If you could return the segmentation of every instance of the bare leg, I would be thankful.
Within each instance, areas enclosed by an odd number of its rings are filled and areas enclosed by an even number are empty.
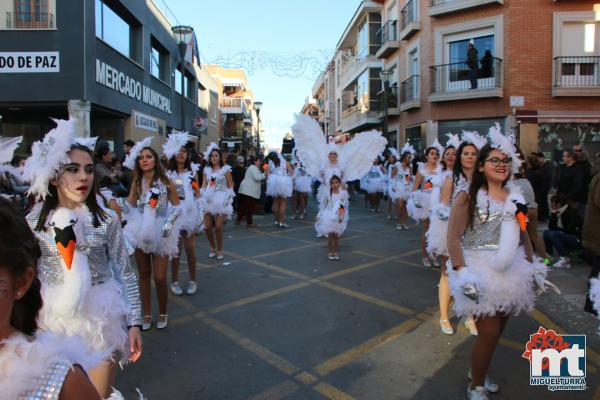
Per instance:
[[[145,253],[138,249],[136,249],[134,254],[139,274],[140,297],[141,299],[143,311],[143,315],[151,315],[151,286],[152,268],[152,264],[150,255]]]
[[[183,239],[185,232],[182,232],[182,236],[180,237],[178,245],[180,257],[173,258],[171,261],[172,278],[172,282],[178,282],[178,276],[180,264],[181,251],[182,247]]]
[[[334,234],[333,237],[333,243],[334,251],[337,255],[339,252],[339,236],[336,234]]]
[[[448,277],[446,273],[447,257],[442,257],[442,270],[439,283],[438,292],[440,312],[440,320],[449,320],[449,307],[451,298],[451,294],[449,286]]]
[[[223,234],[224,216],[222,215],[218,215],[216,216],[215,217],[215,229],[216,235],[217,251],[220,252],[222,251],[223,239]]]
[[[300,213],[303,214],[305,213],[306,206],[308,197],[306,193],[300,193],[299,196]]]
[[[396,214],[397,224],[402,224],[402,210],[403,204],[402,200],[398,199],[395,204],[396,210]]]
[[[213,218],[211,214],[205,214],[205,230],[207,238],[208,239],[211,250],[217,249],[216,248],[215,241],[212,228],[213,228]]]
[[[292,203],[293,209],[295,214],[299,214],[300,210],[298,209],[300,208],[299,203],[301,193],[297,192],[298,191],[293,191],[292,198]]]
[[[421,236],[421,241],[422,257],[424,258],[428,258],[429,256],[426,249],[426,232],[428,231],[430,223],[429,219],[427,219],[422,222],[423,224],[423,230]]]
[[[471,362],[472,378],[471,388],[478,386],[484,386],[485,377],[487,373],[493,354],[507,321],[508,317],[500,315],[496,315],[491,317],[479,317],[476,321],[478,331],[478,335],[473,346],[471,356]]]
[[[277,197],[273,197],[273,202],[272,209],[275,221],[276,222],[280,222],[279,219],[278,206],[279,208],[279,202]]]
[[[158,300],[159,310],[159,314],[167,314],[168,291],[167,288],[167,274],[168,258],[164,256],[153,255],[153,267],[154,281]]]
[[[107,398],[111,395],[112,391],[112,387],[114,387],[116,378],[116,363],[109,361],[103,361],[100,365],[95,368],[89,370],[89,376],[90,380],[102,398]]]
[[[196,281],[196,265],[195,242],[195,234],[191,234],[190,236],[183,239],[183,244],[185,249],[188,267],[189,277],[189,281]]]
[[[330,253],[330,254],[334,252],[333,241],[333,236],[332,234],[328,234],[327,238],[328,242],[328,253]]]
[[[281,197],[279,200],[279,209],[280,221],[283,225],[285,222],[285,216],[287,205],[287,200],[285,197]]]
[[[408,222],[408,215],[406,206],[406,202],[401,200],[401,218],[404,224],[407,224]]]

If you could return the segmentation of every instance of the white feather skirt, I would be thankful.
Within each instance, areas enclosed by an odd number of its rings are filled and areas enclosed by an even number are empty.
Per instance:
[[[233,200],[235,196],[234,191],[230,189],[224,190],[215,190],[207,187],[201,197],[204,211],[205,214],[209,214],[214,216],[219,215],[223,215],[229,220],[233,214]]]
[[[165,238],[162,234],[162,228],[166,221],[166,217],[155,216],[156,210],[146,207],[143,214],[136,208],[132,209],[127,218],[127,223],[123,230],[125,239],[130,243],[133,248],[142,250],[145,253],[150,253],[171,258],[178,257],[179,251],[178,244],[180,233],[180,226],[183,214],[176,220],[170,235]]]
[[[81,336],[92,351],[101,354],[103,360],[112,359],[116,356],[120,358],[116,360],[124,359],[128,353],[127,348],[128,335],[127,330],[127,317],[129,310],[128,302],[122,290],[122,286],[113,279],[103,283],[92,286],[84,299],[79,311],[72,316],[65,316],[59,311],[54,309],[52,299],[59,296],[63,295],[61,286],[52,287],[42,284],[42,296],[45,302],[39,315],[39,323],[40,329],[64,336]]]
[[[523,311],[529,311],[533,309],[535,298],[533,283],[534,271],[540,266],[526,261],[524,247],[519,246],[510,266],[504,270],[498,270],[492,266],[492,255],[497,253],[488,251],[464,250],[465,261],[467,266],[458,271],[448,268],[448,274],[451,291],[455,300],[454,309],[458,316],[464,317],[473,316],[491,316],[502,313],[508,315],[516,315]],[[475,285],[479,294],[479,304],[463,295],[463,286],[469,283]]]
[[[390,190],[389,188],[388,194],[393,201],[401,200],[404,201],[408,200],[411,192],[411,185],[406,185],[401,183],[397,181],[391,181],[390,186]]]
[[[178,219],[180,232],[183,234],[185,233],[188,237],[192,234],[197,226],[202,223],[203,216],[200,215],[200,211],[194,197],[190,196],[181,201],[180,205],[181,209],[181,213]]]
[[[365,191],[370,194],[379,193],[383,193],[385,189],[386,183],[384,179],[368,179],[370,180],[365,180],[361,182],[361,189]]]
[[[267,179],[267,188],[266,192],[267,196],[278,197],[282,197],[287,198],[292,196],[293,188],[293,182],[291,177],[277,174],[270,174]]]
[[[413,193],[409,198],[407,204],[407,211],[409,216],[413,219],[417,221],[425,220],[429,218],[430,200],[431,191],[422,191],[420,190]],[[421,207],[417,207],[413,199],[413,198],[417,199],[420,206]]]
[[[302,193],[311,193],[312,191],[312,179],[310,176],[304,175],[306,176],[302,176],[294,177],[293,182],[294,180],[294,191]]]
[[[430,225],[426,234],[427,252],[433,256],[448,256],[447,242],[448,220],[441,220],[437,215],[437,207],[431,211]]]
[[[339,220],[338,208],[326,207],[319,211],[315,224],[315,229],[319,237],[325,237],[331,234],[335,234],[339,236],[342,236],[347,226],[349,215],[348,205],[346,205],[344,216],[341,223]]]

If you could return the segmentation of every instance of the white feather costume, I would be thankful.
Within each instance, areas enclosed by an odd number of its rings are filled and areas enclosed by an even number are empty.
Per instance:
[[[307,170],[304,166],[300,160],[296,159],[293,162],[294,171],[294,175],[293,179],[294,183],[294,191],[301,193],[312,193],[312,177],[309,175]]]
[[[4,399],[16,399],[31,400],[40,399],[57,400],[67,374],[74,365],[79,365],[83,370],[88,371],[102,362],[103,358],[100,353],[91,352],[84,340],[80,336],[66,337],[49,332],[40,332],[33,336],[27,336],[21,333],[16,333],[1,343],[4,345],[0,348],[0,397]]]
[[[526,259],[524,247],[520,243],[520,228],[515,215],[517,211],[517,203],[526,204],[524,199],[518,188],[508,184],[509,193],[504,203],[490,199],[485,190],[481,189],[477,196],[477,206],[476,213],[473,217],[473,230],[468,225],[462,238],[462,250],[465,263],[465,267],[457,271],[448,268],[449,282],[455,301],[454,307],[458,316],[490,316],[498,314],[515,315],[522,311],[530,311],[533,307],[535,298],[534,283],[537,275],[546,276],[546,266],[538,261],[530,262]],[[465,285],[474,285],[478,294],[478,303],[463,294]]]
[[[348,195],[347,191],[340,188],[338,193],[328,193],[323,206],[318,213],[315,224],[315,228],[319,236],[327,236],[330,234],[342,235],[346,229],[349,216],[348,203]]]
[[[200,198],[196,200],[194,186],[199,188],[193,172],[188,170],[182,172],[168,171],[167,175],[171,181],[175,184],[180,201],[181,215],[178,220],[179,228],[182,234],[185,233],[188,237],[197,230],[202,225],[203,215],[203,209]]]
[[[279,154],[277,154],[279,161],[279,166],[276,166],[273,161],[269,160],[268,164],[269,168],[269,174],[267,180],[267,185],[266,192],[267,196],[288,198],[292,196],[293,188],[293,181],[292,177],[288,175],[286,160]]]
[[[373,164],[373,160],[384,150],[387,140],[383,138],[380,132],[374,130],[357,134],[349,141],[343,144],[327,143],[327,139],[318,123],[312,118],[302,114],[298,114],[292,129],[299,158],[307,169],[311,176],[318,177],[321,182],[318,194],[318,198],[321,208],[329,189],[329,183],[332,176],[336,175],[344,182],[358,180],[368,172]],[[328,157],[330,152],[335,152],[338,156],[336,164],[330,164]]]
[[[379,193],[383,193],[385,189],[386,185],[386,178],[385,174],[380,165],[372,165],[369,171],[362,177],[361,182],[361,189],[365,191],[370,194]]]
[[[235,194],[233,190],[228,187],[226,174],[232,170],[228,164],[215,171],[207,165],[204,169],[204,179],[208,184],[202,191],[201,198],[204,212],[213,216],[222,215],[229,219],[233,213],[233,201]]]
[[[589,282],[590,284],[589,293],[589,297],[595,311],[600,315],[600,279],[596,278],[592,278]]]
[[[390,184],[389,195],[393,202],[398,200],[407,201],[411,193],[413,184],[413,180],[410,167],[411,166],[405,167],[400,162],[396,162],[391,171],[396,170],[396,174],[393,178],[390,174]]]
[[[430,215],[429,213],[431,204],[430,201],[434,186],[434,177],[441,174],[441,166],[438,165],[433,172],[429,171],[424,163],[420,163],[418,170],[422,177],[421,183],[418,189],[412,193],[407,202],[407,210],[410,217],[417,221],[428,219]]]

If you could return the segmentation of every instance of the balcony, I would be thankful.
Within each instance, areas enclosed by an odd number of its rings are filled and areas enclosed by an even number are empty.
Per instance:
[[[38,12],[6,12],[6,25],[5,29],[10,30],[17,30],[24,29],[28,30],[41,29],[54,29],[55,27],[54,15],[50,13]]]
[[[401,11],[401,19],[399,39],[402,40],[406,40],[409,38],[421,28],[421,25],[417,15],[417,8],[418,4],[416,0],[410,0]]]
[[[386,58],[395,51],[400,48],[400,40],[398,39],[397,20],[389,20],[380,28],[376,35],[377,37],[377,43],[379,43],[381,47],[377,52],[376,55],[377,58]]]
[[[400,111],[406,111],[412,109],[421,108],[420,93],[420,83],[418,75],[414,75],[402,82],[400,86]]]
[[[246,132],[247,131],[241,128],[233,129],[235,128],[226,128],[224,131],[224,135],[223,137],[227,139],[243,139],[245,135]]]
[[[372,55],[362,56],[355,54],[346,54],[342,56],[341,77],[341,82],[340,87],[345,88],[349,86],[354,81],[359,77],[359,75],[369,68],[381,68],[381,61]]]
[[[479,7],[486,5],[495,3],[498,4],[503,4],[505,0],[429,0],[429,10],[428,12],[429,16],[439,16],[456,12],[459,12],[463,10]]]
[[[432,81],[429,102],[435,102],[494,97],[503,98],[502,60],[498,58],[490,58],[488,59],[478,59],[477,64],[478,68],[470,69],[464,61],[455,63],[434,66],[430,67]]]
[[[222,101],[221,108],[221,112],[225,114],[244,114],[246,111],[246,103],[242,97],[225,97]]]
[[[554,97],[583,96],[600,96],[600,57],[596,56],[588,57],[556,57],[554,60],[554,80],[552,93]]]
[[[398,107],[399,105],[399,92],[398,87],[396,83],[388,87],[388,93],[387,97],[388,105],[387,115],[389,116],[400,115],[400,111]],[[378,93],[381,102],[382,110],[378,112],[382,118],[384,115],[383,104],[384,106],[384,92],[382,91]]]
[[[344,110],[342,113],[339,129],[340,131],[352,133],[374,127],[380,124],[380,116],[378,111],[369,111],[367,105],[359,103]]]

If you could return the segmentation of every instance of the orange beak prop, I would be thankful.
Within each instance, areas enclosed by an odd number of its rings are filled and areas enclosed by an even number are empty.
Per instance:
[[[406,182],[409,182],[410,181],[410,177],[411,176],[407,175],[405,177]]]
[[[71,270],[72,264],[73,262],[76,243],[76,239],[72,225],[62,229],[54,227],[55,233],[55,240],[57,248],[65,263],[68,270]]]
[[[151,208],[156,208],[156,207],[158,203],[158,194],[153,193],[150,198],[149,203],[149,204]]]
[[[199,190],[199,186],[197,181],[196,180],[192,178],[191,183],[193,189],[195,190]]]
[[[515,205],[517,206],[516,217],[517,221],[519,224],[521,232],[525,232],[527,228],[527,215],[528,209],[526,204],[518,203]]]
[[[425,183],[424,188],[424,190],[427,190],[432,189],[433,185],[431,181],[429,180]]]
[[[338,210],[338,214],[340,218],[343,218],[345,213],[345,209],[344,206],[340,206]]]

